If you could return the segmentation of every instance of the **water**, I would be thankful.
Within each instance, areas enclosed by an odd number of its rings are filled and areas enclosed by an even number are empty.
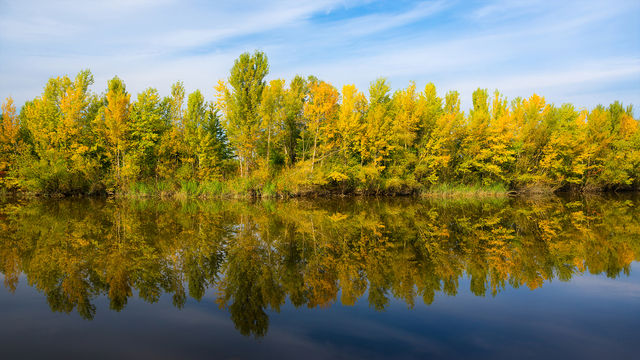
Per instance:
[[[94,199],[7,201],[0,203],[0,271],[5,288],[0,288],[0,342],[3,358],[265,358],[622,358],[635,356],[640,325],[640,197],[627,195],[610,197],[448,200],[390,199],[355,199],[273,202],[123,201]]]

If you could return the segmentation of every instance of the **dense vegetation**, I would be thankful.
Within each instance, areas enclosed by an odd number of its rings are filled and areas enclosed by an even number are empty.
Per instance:
[[[257,203],[230,201],[157,201],[153,199],[120,199],[41,200],[0,204],[0,271],[6,288],[13,292],[22,281],[42,292],[53,311],[78,312],[83,318],[92,319],[101,303],[118,312],[136,297],[151,303],[159,302],[163,294],[169,294],[175,306],[182,307],[189,298],[217,303],[228,310],[238,330],[244,334],[265,335],[269,324],[268,312],[279,311],[285,302],[297,307],[326,307],[338,302],[349,306],[361,301],[378,310],[385,309],[395,298],[409,306],[443,301],[442,295],[453,296],[468,289],[477,296],[497,295],[504,290],[523,286],[534,290],[553,280],[567,281],[586,272],[615,278],[631,272],[632,262],[640,260],[640,199],[625,197],[604,199],[597,195],[574,199],[547,197],[542,199],[507,198],[439,200],[379,199],[294,201],[278,202],[267,200]]]
[[[206,101],[198,89],[187,96],[181,81],[172,86],[170,96],[163,98],[152,87],[131,98],[123,81],[115,76],[101,95],[89,91],[94,79],[89,71],[82,71],[73,79],[66,76],[50,79],[41,96],[25,103],[18,115],[10,97],[3,105],[0,132],[0,189],[45,194],[67,194],[80,193],[177,194],[211,196],[230,194],[265,196],[334,193],[402,194],[454,190],[464,188],[504,190],[611,190],[640,188],[640,130],[631,108],[616,102],[587,111],[568,104],[553,106],[537,95],[509,101],[497,91],[491,95],[485,88],[473,92],[473,108],[467,112],[461,111],[459,94],[453,90],[439,98],[434,85],[428,83],[421,93],[414,84],[393,93],[384,78],[371,83],[367,96],[352,85],[343,86],[341,94],[333,85],[313,77],[295,76],[287,85],[283,79],[265,81],[270,66],[264,53],[242,54],[234,63],[228,80],[218,82],[216,101]]]

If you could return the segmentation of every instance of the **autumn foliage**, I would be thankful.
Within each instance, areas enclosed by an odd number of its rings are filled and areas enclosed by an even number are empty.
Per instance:
[[[640,131],[631,107],[616,103],[587,110],[568,104],[554,105],[537,95],[509,100],[499,93],[478,89],[472,95],[472,108],[465,112],[460,105],[460,94],[454,91],[439,95],[431,82],[420,90],[415,83],[393,92],[385,79],[373,80],[366,96],[353,85],[345,85],[340,93],[334,86],[313,76],[265,81],[269,68],[265,54],[243,54],[235,61],[228,80],[217,82],[215,101],[206,101],[198,89],[187,96],[181,81],[172,86],[170,95],[162,98],[156,89],[148,88],[133,98],[120,78],[114,77],[101,95],[89,91],[94,79],[89,71],[82,71],[73,79],[66,76],[50,79],[41,95],[25,103],[18,115],[10,97],[3,105],[0,126],[0,188],[38,193],[143,193],[202,195],[246,194],[267,196],[324,193],[403,194],[428,192],[448,184],[518,190],[541,191],[572,190],[576,191],[640,189]]]

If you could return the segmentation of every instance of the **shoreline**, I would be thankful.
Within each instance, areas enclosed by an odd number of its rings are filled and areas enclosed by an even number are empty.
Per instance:
[[[401,192],[369,192],[358,190],[343,192],[330,189],[277,193],[256,191],[234,192],[230,191],[224,192],[190,191],[183,189],[170,191],[153,188],[148,188],[144,191],[111,192],[107,191],[66,193],[37,193],[22,191],[4,191],[0,193],[0,199],[12,198],[25,199],[43,198],[56,199],[91,198],[120,199],[144,199],[177,200],[193,199],[206,200],[257,200],[318,199],[355,198],[400,198],[433,199],[508,197],[529,197],[606,195],[621,194],[640,194],[640,189],[579,189],[557,190],[536,188],[534,192],[529,188],[507,190],[497,188],[476,186],[448,185],[427,190],[416,190]]]

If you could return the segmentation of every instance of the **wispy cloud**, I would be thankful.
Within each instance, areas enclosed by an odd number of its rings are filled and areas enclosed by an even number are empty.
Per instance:
[[[80,28],[72,24],[65,23],[48,18],[38,17],[24,19],[3,19],[0,23],[0,37],[6,41],[27,42],[40,41],[43,37],[50,38],[61,38],[73,35],[78,32]]]
[[[411,24],[437,14],[446,9],[451,7],[452,3],[448,3],[444,1],[435,1],[429,2],[419,3],[405,11],[386,13],[376,13],[367,15],[359,16],[345,20],[339,21],[333,24],[330,23],[323,33],[343,34],[346,38],[351,38],[378,33],[387,30]]]
[[[13,95],[19,103],[38,95],[48,76],[74,73],[88,66],[94,73],[98,92],[106,86],[106,80],[117,73],[134,93],[152,85],[166,94],[172,81],[183,80],[189,89],[200,88],[209,96],[217,79],[226,77],[235,57],[244,51],[265,50],[271,62],[271,77],[291,78],[295,74],[314,74],[339,86],[350,82],[363,89],[377,76],[387,76],[394,87],[404,87],[411,79],[422,85],[432,80],[441,90],[458,89],[467,101],[474,87],[498,88],[511,97],[540,93],[553,102],[575,101],[580,108],[619,99],[626,103],[640,103],[640,4],[635,1],[572,1],[554,2],[531,0],[511,1],[497,0],[478,3],[441,1],[394,2],[329,0],[306,2],[287,0],[267,2],[249,0],[216,4],[198,1],[151,0],[86,2],[78,0],[55,2],[41,0],[18,2],[0,1],[0,96]]]
[[[162,46],[172,48],[190,48],[208,45],[235,37],[258,34],[276,29],[288,28],[305,21],[315,13],[325,11],[330,11],[341,2],[333,0],[303,2],[282,1],[271,3],[267,6],[263,3],[257,3],[253,6],[229,10],[232,14],[221,13],[219,17],[214,17],[216,21],[200,24],[196,27],[176,28],[160,34],[151,38],[150,44],[154,46]],[[144,39],[140,42],[145,42],[149,39]]]

